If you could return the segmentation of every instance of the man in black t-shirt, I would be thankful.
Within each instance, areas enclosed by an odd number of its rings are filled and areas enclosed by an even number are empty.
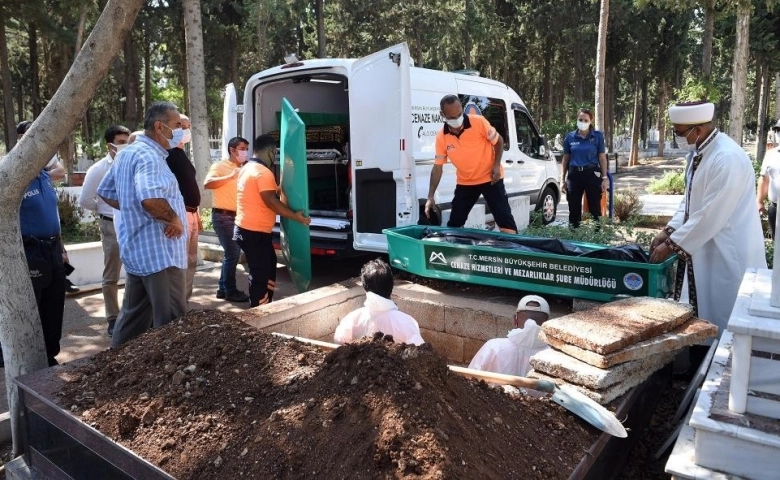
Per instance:
[[[199,207],[201,199],[199,185],[196,178],[196,169],[182,148],[187,143],[191,140],[191,122],[187,116],[181,114],[181,124],[184,131],[182,142],[175,148],[168,150],[169,154],[166,160],[169,167],[176,178],[185,204],[187,218],[188,246],[188,264],[185,289],[187,300],[191,297],[193,290],[193,281],[197,265],[198,255],[198,235],[202,228],[199,212]]]

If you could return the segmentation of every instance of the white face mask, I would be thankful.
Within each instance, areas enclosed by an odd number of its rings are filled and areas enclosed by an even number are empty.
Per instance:
[[[128,146],[128,144],[118,144],[109,143],[110,146],[114,148],[114,149],[113,153],[109,148],[109,153],[114,155],[109,155],[109,162],[112,162],[119,153],[122,150]]]
[[[454,119],[446,119],[446,121],[447,125],[453,128],[460,128],[463,123],[464,119],[464,117],[462,113],[458,118]]]
[[[589,130],[590,126],[590,122],[584,121],[577,121],[577,128],[581,131]]]
[[[680,136],[676,135],[676,141],[679,147],[686,150],[690,152],[695,151],[696,147],[696,141],[698,141],[698,136],[694,143],[688,143],[687,136]],[[690,129],[685,133],[690,134]]]
[[[248,158],[249,151],[247,150],[238,150],[237,153],[237,158],[239,162],[239,163],[243,164],[247,162],[249,157]]]
[[[181,143],[185,144],[190,142],[192,137],[191,134],[191,129],[187,128],[189,129],[183,129],[183,137]]]

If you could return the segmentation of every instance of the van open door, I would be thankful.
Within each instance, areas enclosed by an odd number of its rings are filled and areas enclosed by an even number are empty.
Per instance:
[[[222,138],[221,141],[221,159],[229,158],[228,147],[228,143],[231,138],[238,136],[238,117],[239,109],[237,103],[235,86],[231,83],[226,85],[223,106]]]
[[[349,83],[350,146],[351,156],[354,248],[358,250],[383,252],[387,250],[387,241],[381,230],[397,226],[416,224],[419,212],[414,173],[414,162],[410,135],[411,131],[410,55],[408,45],[402,43],[357,60],[353,65]]]
[[[309,204],[305,130],[305,125],[287,99],[283,97],[282,104],[280,158],[281,188],[288,207],[296,212],[303,211],[305,216],[309,216]],[[280,221],[280,238],[281,250],[296,289],[301,293],[308,289],[312,277],[309,227],[294,220],[282,217]]]

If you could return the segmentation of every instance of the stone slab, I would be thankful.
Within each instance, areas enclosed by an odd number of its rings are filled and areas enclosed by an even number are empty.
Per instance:
[[[742,282],[738,296],[728,323],[728,330],[735,334],[743,334],[755,337],[762,337],[776,340],[780,340],[780,320],[764,316],[758,316],[750,313],[751,302],[755,292],[766,292],[771,290],[771,270],[763,269],[747,269]]]
[[[612,385],[625,382],[632,377],[646,375],[646,371],[654,371],[672,361],[677,352],[673,351],[656,354],[649,357],[624,363],[605,369],[598,368],[576,359],[562,352],[552,349],[546,349],[533,355],[530,359],[530,363],[534,370],[542,373],[564,379],[568,382],[596,390],[604,389]]]
[[[546,335],[542,332],[540,338],[553,347],[588,364],[601,368],[608,368],[618,364],[647,357],[660,353],[678,350],[686,346],[698,344],[717,336],[717,326],[700,319],[692,319],[677,328],[658,336],[639,342],[624,349],[610,354],[604,355],[583,349]]]
[[[449,334],[426,329],[421,329],[421,335],[426,342],[432,345],[434,351],[445,357],[448,361],[462,364],[464,361],[464,338]]]
[[[630,379],[622,383],[616,384],[601,390],[595,390],[567,382],[562,379],[543,374],[532,369],[528,374],[529,377],[537,378],[554,382],[559,385],[567,385],[582,393],[600,404],[605,405],[611,402],[633,388],[640,384],[655,372],[649,372],[644,378],[637,376]]]

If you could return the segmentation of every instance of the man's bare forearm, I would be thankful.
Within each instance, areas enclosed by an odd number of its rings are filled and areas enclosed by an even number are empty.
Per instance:
[[[177,214],[171,207],[167,200],[161,198],[145,199],[141,202],[143,209],[156,220],[165,223],[169,223],[178,218]]]
[[[111,199],[106,197],[100,196],[101,199],[107,204],[113,208],[118,210],[120,209],[120,205],[118,201],[118,200]]]
[[[503,139],[499,134],[498,140],[494,146],[493,144],[494,156],[494,166],[500,166],[501,161],[504,149],[504,144]]]
[[[443,171],[443,167],[440,165],[434,165],[431,171],[431,175],[430,177],[428,198],[432,200],[437,189],[441,179]]]

